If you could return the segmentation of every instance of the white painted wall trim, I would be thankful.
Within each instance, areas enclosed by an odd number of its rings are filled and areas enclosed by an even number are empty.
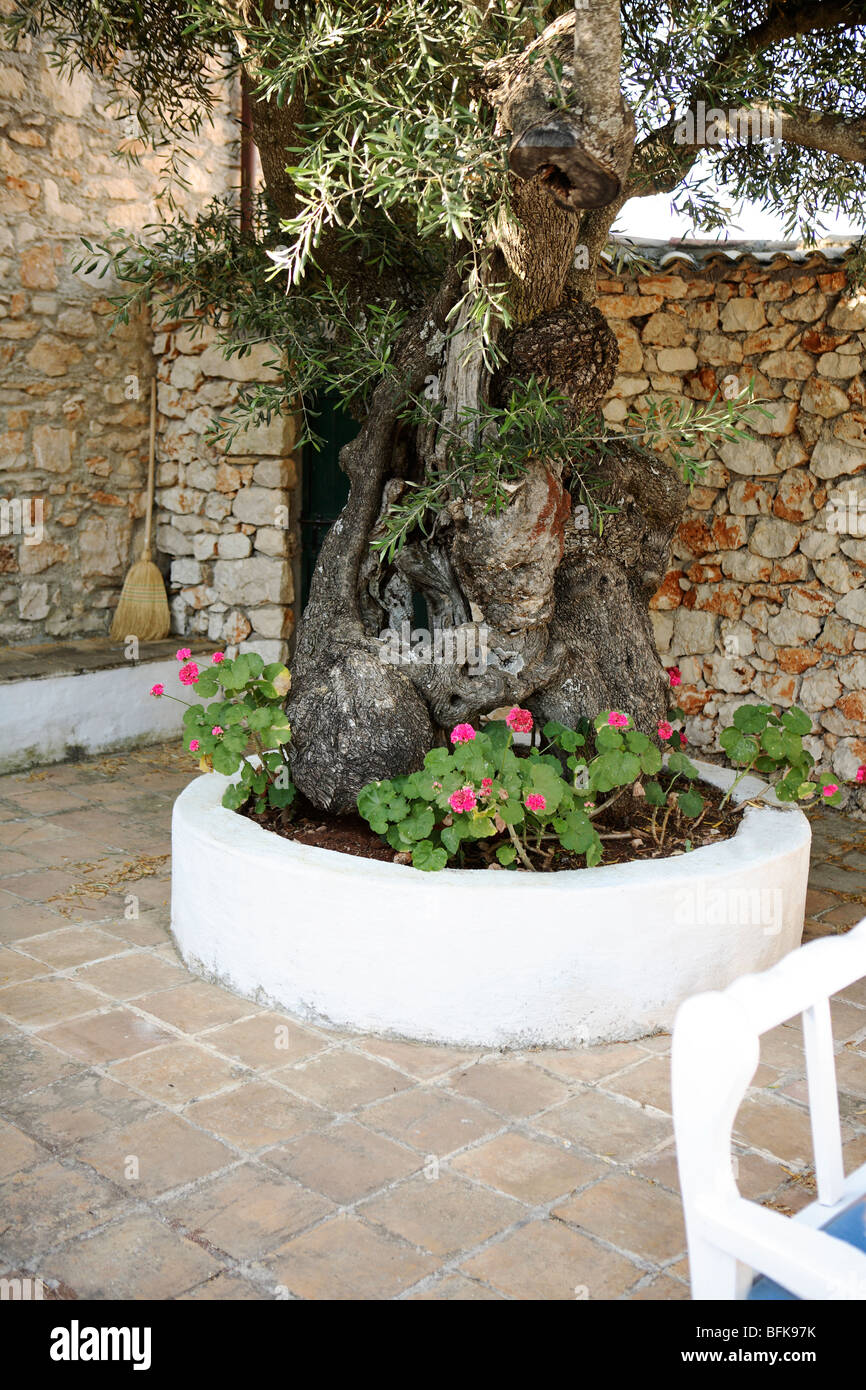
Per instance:
[[[63,761],[72,757],[120,750],[181,735],[183,707],[173,700],[153,698],[147,693],[158,681],[170,688],[176,686],[177,662],[173,658],[82,673],[9,682],[0,685],[0,774]]]

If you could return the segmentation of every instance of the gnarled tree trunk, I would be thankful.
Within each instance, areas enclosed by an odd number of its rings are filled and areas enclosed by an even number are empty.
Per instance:
[[[617,343],[600,313],[586,301],[572,266],[582,227],[591,226],[596,256],[609,225],[593,210],[613,205],[621,196],[633,141],[633,121],[619,94],[619,7],[615,3],[558,19],[514,65],[489,73],[488,95],[503,130],[511,133],[513,215],[487,259],[485,274],[508,282],[516,320],[499,344],[505,363],[492,376],[485,368],[469,322],[445,323],[464,290],[456,268],[429,305],[405,328],[397,356],[402,382],[383,381],[375,391],[363,428],[339,460],[352,485],[346,506],[323,544],[298,637],[290,703],[293,776],[306,797],[323,810],[350,811],[365,782],[413,770],[451,727],[504,704],[520,703],[538,717],[570,724],[609,705],[625,709],[648,731],[664,712],[666,683],[654,646],[646,604],[665,572],[668,547],[684,504],[684,487],[669,466],[622,445],[600,457],[594,474],[604,479],[599,501],[617,508],[600,534],[578,527],[563,467],[538,458],[516,483],[507,509],[486,515],[480,500],[455,498],[441,510],[432,537],[409,540],[392,565],[383,565],[370,548],[382,516],[410,480],[432,476],[443,462],[448,430],[466,430],[464,408],[501,400],[515,382],[545,377],[582,412],[597,405],[614,379]],[[393,664],[388,636],[411,620],[413,593],[424,595],[432,627],[456,639],[436,659]],[[441,413],[436,427],[408,425],[400,410],[433,376],[438,379]],[[563,107],[561,85],[549,78],[549,57],[557,58],[575,99]],[[471,659],[480,647],[486,662]]]

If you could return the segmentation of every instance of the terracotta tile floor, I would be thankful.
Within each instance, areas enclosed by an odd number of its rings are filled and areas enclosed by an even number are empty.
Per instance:
[[[490,1054],[338,1034],[260,1008],[190,976],[175,956],[169,933],[169,832],[172,800],[193,774],[174,749],[156,748],[0,779],[0,1273],[38,1274],[63,1297],[141,1299],[685,1299],[688,1274],[671,1128],[667,1037],[582,1050]],[[744,1194],[790,1212],[811,1199],[812,1187],[800,1031],[787,1025],[766,1039],[759,1074],[736,1123],[739,1177]],[[806,937],[845,931],[866,912],[866,824],[826,811],[816,818]],[[866,1159],[866,982],[859,982],[834,1007],[848,1168]]]

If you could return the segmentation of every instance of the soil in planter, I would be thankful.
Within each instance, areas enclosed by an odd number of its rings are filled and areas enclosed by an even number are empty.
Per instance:
[[[730,838],[738,828],[743,809],[728,803],[722,806],[723,791],[701,783],[700,788],[706,808],[700,817],[690,820],[671,808],[661,836],[668,807],[658,808],[653,822],[653,808],[630,790],[621,795],[595,819],[602,840],[604,851],[603,865],[670,857]],[[268,809],[257,814],[250,803],[239,812],[266,829],[297,842],[356,856],[391,862],[407,863],[408,856],[394,852],[358,815],[338,817],[320,812],[300,797],[289,810]],[[500,838],[464,843],[463,869],[500,869],[492,847],[502,842]],[[533,853],[533,862],[539,871],[555,871],[585,867],[584,859],[562,850],[555,841],[548,841],[543,859]]]

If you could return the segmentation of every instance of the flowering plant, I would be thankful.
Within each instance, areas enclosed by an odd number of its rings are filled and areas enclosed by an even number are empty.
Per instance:
[[[699,771],[683,751],[682,710],[676,708],[657,726],[657,742],[635,727],[629,715],[608,709],[575,731],[553,720],[543,727],[544,745],[515,752],[512,733],[533,731],[531,712],[514,708],[504,720],[490,720],[483,732],[462,722],[451,733],[452,750],[440,746],[429,751],[420,772],[367,784],[358,795],[358,813],[417,869],[439,870],[452,860],[462,863],[466,843],[489,838],[501,867],[548,868],[557,848],[583,858],[587,866],[599,865],[604,851],[596,819],[628,790],[651,809],[651,836],[661,850],[671,815],[697,825],[709,807],[697,786]],[[814,761],[801,742],[812,726],[808,715],[794,707],[777,716],[770,706],[742,705],[719,740],[739,774],[722,799],[723,806],[746,775],[753,771],[772,783],[779,800],[840,804],[839,785],[810,776]]]
[[[214,652],[209,667],[201,671],[186,647],[177,652],[180,682],[200,697],[198,702],[179,701],[187,706],[183,716],[184,739],[189,751],[199,757],[199,769],[231,776],[241,769],[240,780],[226,788],[221,804],[236,811],[255,796],[255,811],[290,806],[295,797],[295,788],[289,773],[287,746],[292,733],[283,706],[292,681],[288,669],[280,662],[265,665],[259,653],[246,652],[230,660],[221,652]],[[157,698],[167,698],[163,683],[151,688],[151,694]],[[220,696],[207,705],[201,703],[220,692]]]
[[[464,841],[500,837],[495,852],[499,865],[535,868],[534,860],[550,859],[554,841],[565,851],[584,856],[589,867],[602,861],[602,845],[593,821],[616,797],[597,802],[598,795],[631,785],[640,774],[660,771],[663,755],[647,736],[634,729],[628,715],[607,710],[596,719],[592,737],[596,756],[590,761],[577,751],[586,745],[588,736],[551,721],[544,727],[545,747],[528,749],[525,757],[514,752],[512,732],[529,733],[534,725],[530,711],[514,708],[504,721],[490,721],[482,733],[463,723],[452,732],[453,752],[437,747],[427,754],[422,771],[365,786],[358,797],[358,811],[394,849],[409,854],[414,867],[430,870],[443,868],[450,859],[461,859]]]

